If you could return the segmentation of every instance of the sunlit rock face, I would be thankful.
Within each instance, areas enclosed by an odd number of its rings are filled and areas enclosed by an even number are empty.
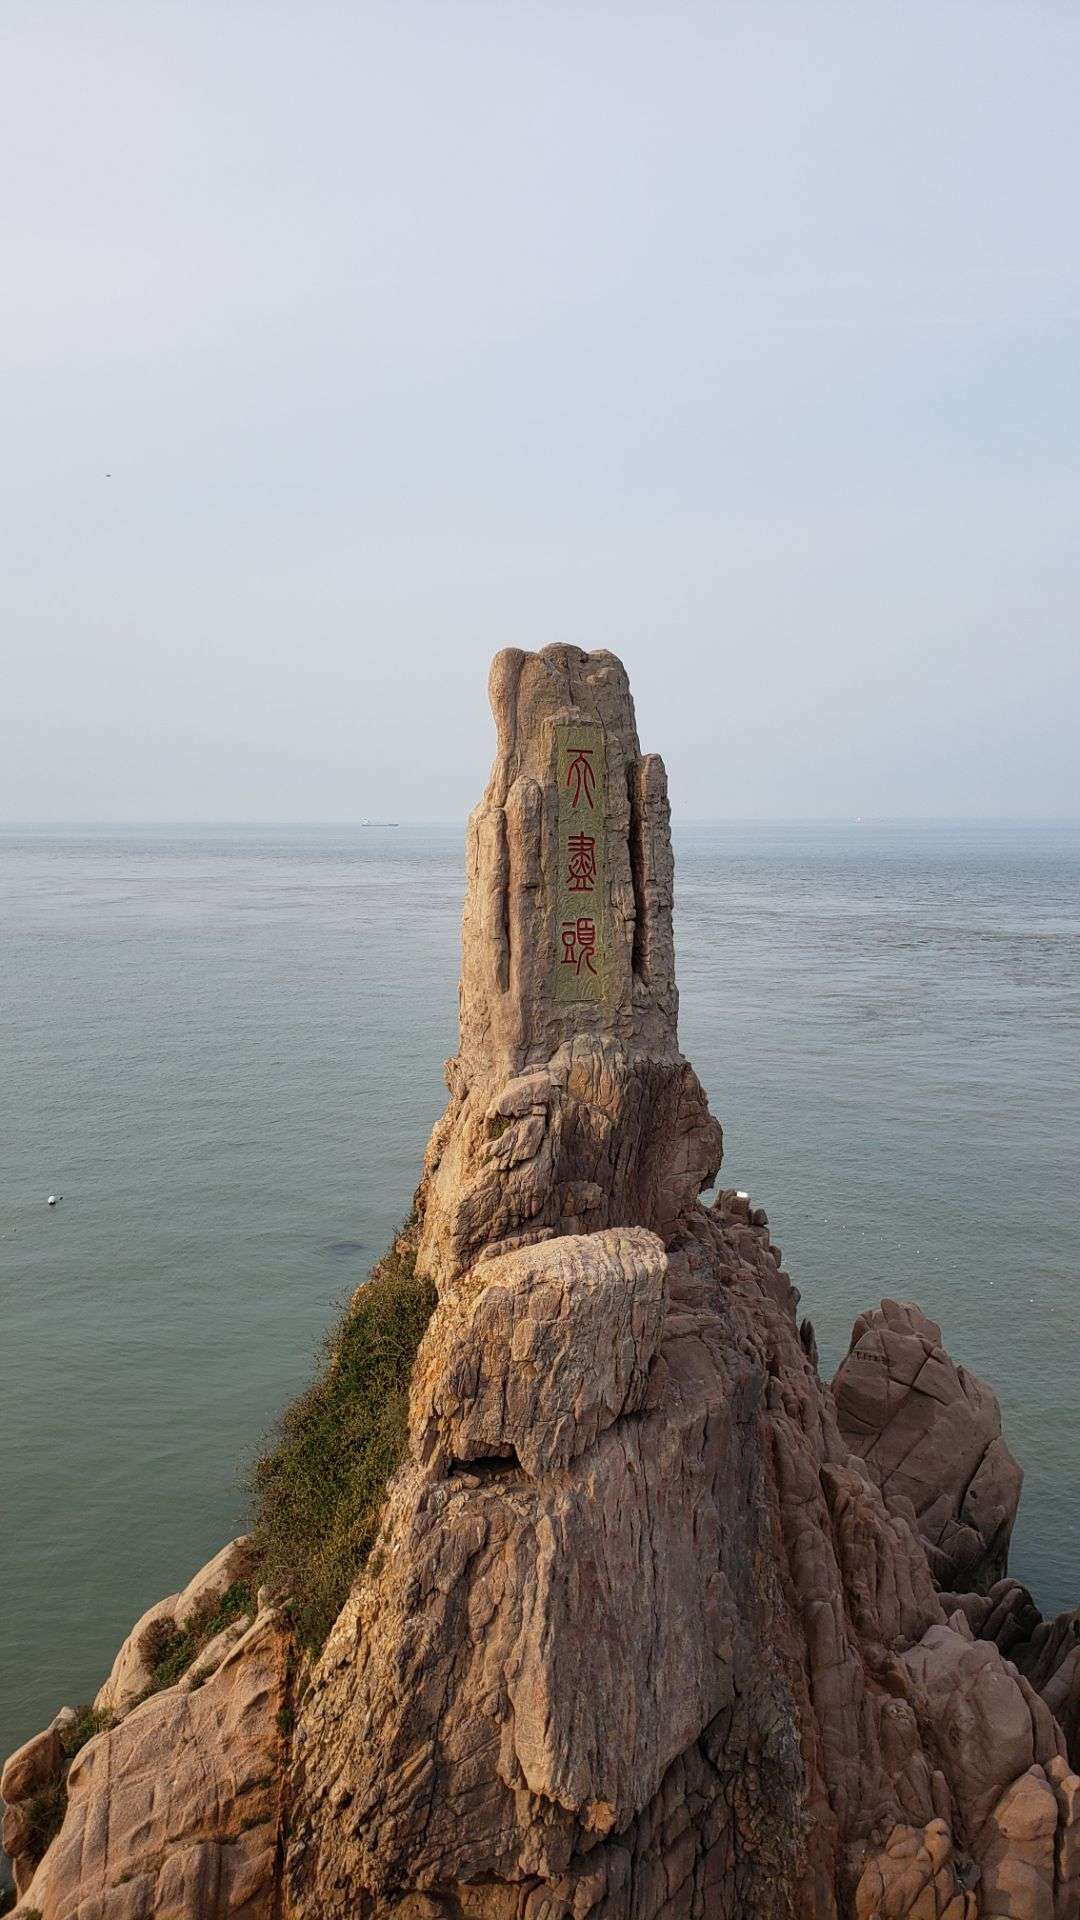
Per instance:
[[[499,749],[487,792],[469,824],[459,1052],[448,1068],[450,1103],[431,1140],[418,1199],[420,1259],[441,1293],[414,1371],[408,1460],[392,1487],[381,1539],[312,1676],[296,1732],[286,1902],[298,1920],[358,1914],[448,1920],[872,1920],[976,1920],[980,1914],[1063,1920],[1076,1896],[1077,1784],[1053,1717],[990,1645],[977,1644],[954,1601],[948,1625],[909,1501],[888,1505],[843,1431],[762,1213],[737,1195],[700,1203],[720,1164],[721,1133],[679,1045],[671,920],[673,876],[664,768],[640,752],[626,675],[613,655],[560,647],[499,655],[490,678]]]
[[[557,1236],[629,1224],[651,1227],[664,1239],[719,1169],[723,1141],[697,1078],[678,1050],[672,923],[673,870],[666,777],[659,757],[640,753],[627,675],[613,654],[556,646],[533,655],[507,649],[493,663],[489,691],[497,729],[497,755],[487,790],[468,827],[458,1055],[448,1066],[450,1105],[431,1142],[425,1169],[420,1263],[441,1285],[492,1254]]]
[[[1053,1704],[1076,1706],[1068,1617],[1043,1627],[1022,1588],[940,1594],[926,1548],[988,1579],[1008,1538],[994,1407],[943,1354],[933,1323],[888,1303],[859,1323],[852,1353],[883,1350],[876,1387],[851,1363],[834,1396],[817,1374],[816,1344],[760,1208],[732,1191],[702,1204],[720,1163],[721,1132],[677,1043],[667,799],[661,762],[640,754],[625,672],[610,653],[502,653],[491,674],[499,749],[488,790],[469,826],[459,1049],[418,1192],[417,1258],[440,1296],[412,1369],[406,1458],[390,1483],[378,1541],[313,1665],[287,1644],[288,1611],[264,1593],[258,1617],[214,1667],[134,1708],[76,1762],[65,1823],[23,1893],[23,1920],[196,1920],[898,1920],[1079,1920],[1080,1788]],[[906,1394],[913,1452],[883,1473],[870,1445]],[[20,1796],[58,1759],[49,1732],[12,1763]],[[956,1448],[995,1465],[974,1501],[957,1476]],[[1004,1656],[1024,1644],[1045,1697]],[[135,1684],[123,1653],[107,1686]]]

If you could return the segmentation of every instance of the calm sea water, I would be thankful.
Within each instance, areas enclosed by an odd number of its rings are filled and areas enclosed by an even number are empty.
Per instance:
[[[0,1610],[0,1754],[97,1687],[135,1615],[185,1580],[244,1520],[242,1470],[277,1411],[308,1379],[321,1330],[408,1209],[427,1133],[442,1105],[441,1061],[454,1049],[463,832],[440,828],[13,830],[0,833],[0,1433],[5,1517]],[[681,1037],[727,1130],[725,1178],[765,1204],[832,1371],[856,1313],[885,1294],[917,1300],[940,1321],[951,1352],[993,1382],[1027,1479],[1011,1564],[1048,1610],[1080,1602],[1080,1178],[1080,825],[726,825],[677,830]]]

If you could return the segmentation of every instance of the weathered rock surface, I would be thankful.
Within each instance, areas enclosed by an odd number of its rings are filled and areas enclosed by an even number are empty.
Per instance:
[[[717,1168],[719,1140],[677,1044],[670,930],[670,862],[662,769],[640,756],[621,669],[609,658],[553,649],[538,657],[500,656],[491,680],[500,744],[491,786],[471,826],[459,1055],[448,1071],[452,1102],[434,1134],[419,1197],[421,1254],[441,1296],[415,1367],[408,1462],[393,1486],[380,1543],[315,1668],[297,1723],[285,1900],[296,1920],[358,1915],[431,1920],[827,1920],[847,1915],[1062,1920],[1074,1898],[1077,1786],[1052,1716],[1001,1656],[946,1619],[916,1527],[930,1505],[903,1488],[884,1501],[817,1374],[815,1344],[759,1208],[729,1191],[712,1210],[696,1199]],[[600,999],[567,1009],[554,987],[559,729],[568,710],[604,727],[613,966]],[[953,1525],[938,1528],[964,1566],[993,1562],[1008,1532],[968,1490],[1000,1427],[954,1368],[956,1444],[972,1455]],[[620,1227],[643,1227],[667,1253],[662,1324],[632,1324],[643,1303],[636,1270],[619,1324],[600,1330]]]
[[[959,1612],[975,1637],[992,1641],[1040,1695],[1063,1732],[1072,1765],[1080,1768],[1080,1607],[1044,1620],[1027,1589],[1017,1580],[1002,1579],[987,1594],[941,1595],[946,1613]]]
[[[940,1328],[913,1305],[886,1301],[855,1321],[848,1352],[832,1383],[842,1435],[864,1464],[891,1508],[911,1516],[923,1541],[937,1585],[956,1592],[984,1592],[1006,1573],[1009,1542],[1021,1491],[1022,1472],[1002,1437],[999,1404],[990,1388],[965,1368],[956,1366],[943,1348]]]
[[[623,1228],[531,1246],[480,1264],[440,1305],[414,1375],[414,1398],[418,1453],[426,1461],[438,1452],[443,1464],[512,1460],[532,1476],[569,1463],[621,1415],[641,1408],[665,1316],[667,1259],[661,1242],[645,1229]]]
[[[694,1072],[679,1052],[671,914],[673,875],[666,779],[660,759],[640,752],[626,673],[614,655],[558,646],[533,654],[507,649],[494,661],[489,688],[498,736],[497,757],[484,799],[469,821],[458,1056],[446,1068],[451,1103],[431,1138],[420,1196],[422,1265],[442,1286],[476,1263],[520,1244],[620,1225],[650,1227],[662,1237],[719,1170],[723,1138]],[[605,846],[603,907],[584,896],[602,930],[604,997],[592,1002],[562,1002],[557,995],[560,731],[576,722],[595,730],[604,746],[593,833]]]
[[[946,1357],[932,1322],[890,1303],[862,1319],[833,1394],[818,1377],[816,1344],[760,1208],[733,1190],[701,1203],[720,1165],[720,1132],[678,1043],[671,929],[672,870],[663,766],[640,752],[625,675],[614,657],[561,647],[498,656],[491,679],[499,749],[486,797],[470,823],[459,1048],[417,1196],[419,1263],[440,1293],[413,1371],[407,1458],[390,1486],[379,1539],[317,1661],[290,1680],[281,1615],[264,1609],[201,1687],[155,1696],[89,1745],[71,1773],[69,1815],[24,1898],[50,1920],[160,1920],[206,1914],[321,1920],[1080,1920],[1080,1787],[1048,1695],[1074,1669],[1064,1630],[1047,1633],[1001,1573],[1018,1489],[992,1395]],[[287,1693],[297,1717],[288,1757],[275,1751],[273,1731]],[[1011,1662],[1034,1647],[1044,1694]],[[15,1756],[26,1779],[47,1760]]]
[[[233,1646],[214,1674],[197,1690],[172,1687],[137,1705],[116,1727],[93,1738],[74,1759],[67,1780],[68,1803],[62,1827],[30,1882],[22,1886],[18,1914],[38,1913],[43,1920],[271,1920],[274,1909],[282,1776],[278,1723],[287,1685],[288,1637],[281,1617],[267,1610]]]

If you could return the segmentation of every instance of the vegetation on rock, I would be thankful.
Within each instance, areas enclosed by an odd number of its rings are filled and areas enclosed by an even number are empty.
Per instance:
[[[109,1711],[96,1709],[91,1703],[84,1703],[74,1710],[75,1718],[60,1728],[60,1738],[66,1760],[70,1763],[87,1743],[97,1734],[110,1728],[114,1723],[114,1717]]]
[[[233,1621],[254,1613],[253,1597],[248,1583],[237,1580],[219,1598],[198,1609],[181,1627],[166,1617],[151,1621],[143,1636],[141,1649],[153,1677],[142,1698],[176,1684],[211,1640]]]
[[[51,1782],[34,1792],[26,1802],[25,1851],[30,1860],[35,1864],[41,1860],[62,1825],[67,1803],[66,1778]]]
[[[406,1448],[409,1382],[417,1349],[435,1304],[434,1286],[416,1276],[414,1254],[401,1236],[378,1264],[326,1341],[326,1364],[316,1380],[285,1412],[273,1442],[256,1463],[253,1476],[255,1507],[253,1538],[263,1582],[290,1595],[292,1616],[300,1644],[317,1654],[375,1540],[389,1481]]]

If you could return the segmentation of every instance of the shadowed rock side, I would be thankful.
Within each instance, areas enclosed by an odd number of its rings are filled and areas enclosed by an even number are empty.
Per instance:
[[[946,1612],[958,1611],[976,1638],[992,1641],[1042,1697],[1064,1733],[1072,1766],[1080,1768],[1080,1607],[1045,1620],[1025,1587],[1014,1579],[1002,1579],[987,1594],[941,1595]]]
[[[626,677],[614,657],[562,648],[499,655],[491,677],[499,747],[489,790],[470,824],[459,1049],[417,1197],[419,1262],[440,1295],[412,1369],[407,1458],[391,1482],[378,1540],[318,1659],[295,1672],[273,1651],[285,1614],[266,1607],[197,1693],[175,1688],[141,1705],[86,1749],[85,1784],[72,1772],[68,1818],[22,1898],[46,1920],[140,1920],[237,1915],[287,1920],[1079,1920],[1080,1789],[1059,1723],[1031,1679],[1073,1672],[1057,1622],[1039,1643],[1029,1600],[937,1592],[925,1545],[970,1586],[1004,1568],[1009,1499],[971,1499],[999,1430],[993,1397],[948,1362],[933,1324],[887,1304],[855,1329],[886,1355],[869,1394],[850,1355],[834,1401],[763,1211],[732,1192],[701,1202],[720,1165],[720,1132],[677,1042],[671,923],[672,868],[663,767],[639,751]],[[588,750],[594,867],[587,943],[567,883],[567,765]],[[252,1839],[228,1854],[250,1767],[259,1766]],[[103,1893],[102,1820],[114,1820],[124,1889]],[[271,1724],[280,1730],[275,1760],[234,1761],[231,1728],[243,1726],[254,1756],[269,1753]],[[1033,1649],[1030,1679],[1002,1654],[1010,1626]],[[887,1456],[893,1418],[906,1422],[914,1465]],[[113,1669],[110,1698],[140,1681],[130,1652]]]
[[[940,1328],[913,1305],[886,1301],[855,1321],[848,1352],[832,1384],[842,1433],[852,1450],[861,1458],[891,1510],[908,1516],[921,1537],[937,1584],[944,1589],[984,1593],[1005,1574],[1010,1540],[1022,1487],[1022,1472],[1003,1439],[998,1401],[989,1386],[951,1360],[942,1345]]]

